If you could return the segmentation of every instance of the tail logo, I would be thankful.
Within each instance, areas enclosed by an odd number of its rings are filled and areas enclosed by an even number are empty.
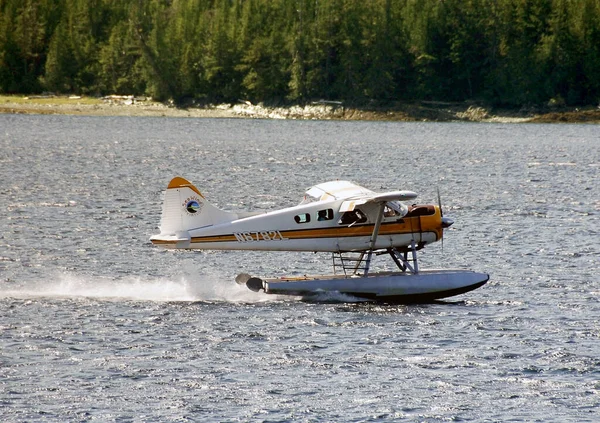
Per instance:
[[[193,214],[200,213],[202,208],[202,204],[198,198],[196,197],[189,197],[184,201],[183,205],[188,214]]]

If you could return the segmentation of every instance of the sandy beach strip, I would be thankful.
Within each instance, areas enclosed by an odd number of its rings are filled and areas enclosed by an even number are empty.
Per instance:
[[[11,114],[53,114],[99,116],[173,117],[204,118],[247,118],[280,119],[341,120],[425,121],[433,121],[437,122],[454,121],[515,123],[533,122],[538,123],[600,123],[600,108],[572,109],[556,111],[528,112],[510,110],[490,111],[485,108],[466,104],[448,103],[432,103],[404,104],[393,109],[364,109],[344,107],[340,102],[315,102],[302,106],[276,107],[266,107],[260,104],[256,105],[244,100],[236,104],[226,104],[203,106],[180,107],[133,96],[110,96],[102,97],[60,96],[50,95],[32,96],[0,95],[0,113]]]

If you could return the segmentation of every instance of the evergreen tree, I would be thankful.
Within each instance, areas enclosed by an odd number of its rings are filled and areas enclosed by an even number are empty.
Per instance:
[[[312,0],[297,0],[288,2],[288,7],[286,15],[292,24],[289,30],[288,43],[291,56],[291,62],[289,72],[290,76],[288,84],[289,92],[288,97],[292,100],[303,102],[308,96],[307,76],[308,60],[308,42],[309,17],[311,12],[310,5]]]
[[[495,19],[491,21],[493,37],[493,48],[489,53],[490,70],[486,77],[486,97],[495,104],[512,106],[532,102],[539,102],[544,96],[543,92],[545,84],[538,60],[536,50],[546,29],[546,23],[551,7],[551,0],[503,0],[494,4]]]
[[[235,68],[242,73],[242,84],[244,95],[254,102],[267,99],[274,101],[281,100],[288,96],[289,71],[291,63],[290,55],[286,43],[287,22],[283,15],[285,14],[284,0],[267,1],[263,0],[249,0],[244,3],[241,19],[241,31],[239,43],[239,50],[242,55],[240,64]]]
[[[113,26],[108,40],[101,48],[99,54],[99,64],[101,69],[99,81],[100,86],[105,93],[129,94],[140,94],[145,92],[145,86],[146,86],[141,67],[141,60],[142,54],[138,43],[135,38],[135,30],[130,21],[124,20],[117,23]]]
[[[409,38],[406,33],[404,20],[405,4],[404,0],[381,0],[370,4],[377,6],[369,13],[372,17],[368,29],[370,36],[366,37],[364,43],[365,56],[368,60],[363,71],[365,76],[363,91],[366,97],[370,99],[375,99],[385,102],[402,99],[409,99],[413,94],[411,89],[413,77],[410,58],[408,50]]]
[[[515,106],[563,99],[566,104],[595,104],[600,98],[600,3],[596,0],[371,0],[185,0],[0,0],[0,91],[25,93],[46,90],[92,94],[113,92],[150,95],[161,100],[236,101],[241,98],[255,102],[288,99],[299,103],[317,99],[343,100],[359,104],[389,102],[406,99],[454,101],[483,100],[494,104]]]
[[[585,0],[583,6],[579,10],[579,16],[576,23],[582,45],[582,55],[581,62],[582,74],[582,80],[577,83],[581,88],[581,96],[580,100],[581,104],[587,104],[600,105],[600,3],[595,0]]]
[[[0,0],[0,92],[4,92],[13,93],[21,91],[19,72],[21,68],[22,54],[15,38],[15,27],[14,22],[16,21],[17,11],[14,1],[4,0]]]
[[[46,56],[47,46],[56,23],[56,15],[60,10],[60,6],[54,8],[51,0],[5,0],[0,3],[0,90],[11,92],[36,92],[40,90],[39,77],[43,73]]]

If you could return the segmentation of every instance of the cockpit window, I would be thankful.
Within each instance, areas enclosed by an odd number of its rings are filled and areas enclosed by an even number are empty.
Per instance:
[[[349,225],[357,223],[363,223],[367,221],[367,217],[364,213],[357,209],[343,213],[338,223],[342,225]]]
[[[333,209],[330,208],[330,209],[319,210],[318,213],[318,221],[321,221],[332,220],[334,216]]]
[[[405,216],[406,217],[411,217],[431,215],[435,214],[435,207],[432,205],[413,205],[409,207],[408,212]]]
[[[387,206],[385,206],[384,209],[384,217],[394,217],[400,214],[395,210]]]
[[[310,214],[308,213],[305,213],[297,215],[294,218],[295,222],[299,224],[305,223],[309,223],[311,220]]]

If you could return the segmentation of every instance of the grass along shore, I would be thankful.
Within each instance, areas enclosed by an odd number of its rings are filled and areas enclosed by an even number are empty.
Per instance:
[[[428,121],[444,122],[453,121],[524,123],[600,123],[600,107],[580,109],[568,108],[564,107],[544,110],[495,110],[476,105],[463,103],[429,102],[403,103],[391,108],[360,108],[346,107],[340,102],[319,101],[303,106],[269,107],[244,101],[234,104],[225,104],[205,106],[178,107],[144,98],[129,96],[84,97],[78,96],[33,95],[29,96],[7,95],[0,95],[0,113],[17,114],[55,114],[101,116],[143,116],[166,117],[227,118],[302,119],[333,120]]]

